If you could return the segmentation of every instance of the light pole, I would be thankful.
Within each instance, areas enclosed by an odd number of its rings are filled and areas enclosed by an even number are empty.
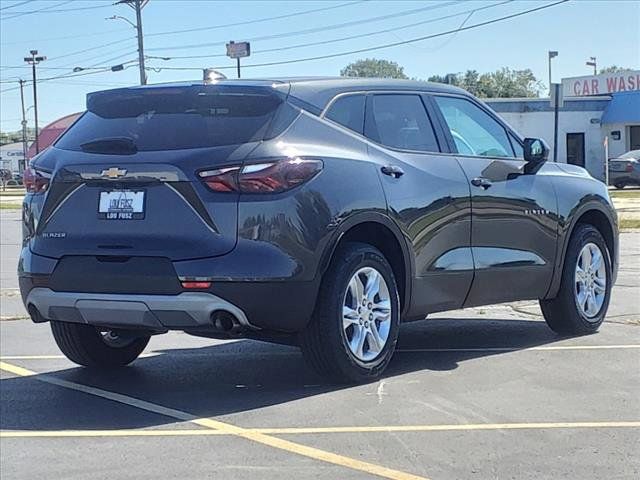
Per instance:
[[[558,51],[548,51],[548,67],[549,87],[549,94],[551,97],[552,91],[552,77],[551,60],[556,57],[558,56]]]
[[[30,50],[31,57],[24,57],[25,62],[32,65],[33,96],[34,100],[35,133],[35,137],[36,153],[39,153],[39,143],[38,120],[37,95],[36,69],[36,65],[42,61],[46,60],[47,56],[37,56],[39,51],[35,50]]]
[[[18,169],[21,174],[26,168],[26,162],[28,149],[27,140],[27,127],[26,114],[24,102],[24,86],[26,82],[20,78],[19,82],[20,86],[20,92],[22,115],[22,119],[21,123],[22,127],[23,158],[22,162],[19,165]]]
[[[586,66],[594,67],[593,68],[593,74],[596,75],[597,73],[597,68],[596,57],[590,57],[589,61],[586,62]]]

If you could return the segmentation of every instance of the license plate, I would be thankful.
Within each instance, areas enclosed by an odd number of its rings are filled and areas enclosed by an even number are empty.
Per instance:
[[[109,220],[132,220],[144,218],[145,202],[145,191],[119,190],[113,190],[111,191],[104,191],[100,192],[98,212],[98,218]]]

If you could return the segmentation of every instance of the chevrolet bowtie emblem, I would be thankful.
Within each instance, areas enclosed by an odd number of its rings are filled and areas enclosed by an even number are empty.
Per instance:
[[[120,169],[117,167],[111,167],[111,168],[103,170],[101,173],[101,177],[104,177],[112,179],[118,178],[126,175],[127,171],[126,169]]]

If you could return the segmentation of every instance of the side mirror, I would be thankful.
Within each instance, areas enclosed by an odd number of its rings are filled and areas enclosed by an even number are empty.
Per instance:
[[[547,161],[549,154],[549,148],[544,140],[536,138],[525,138],[523,147],[524,153],[524,160],[529,163],[534,164],[541,164]]]

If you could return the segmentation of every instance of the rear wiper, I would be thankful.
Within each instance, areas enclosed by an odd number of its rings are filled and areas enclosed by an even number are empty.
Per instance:
[[[132,138],[127,137],[112,137],[97,139],[79,145],[83,152],[89,153],[104,154],[129,155],[137,153],[138,149]]]

